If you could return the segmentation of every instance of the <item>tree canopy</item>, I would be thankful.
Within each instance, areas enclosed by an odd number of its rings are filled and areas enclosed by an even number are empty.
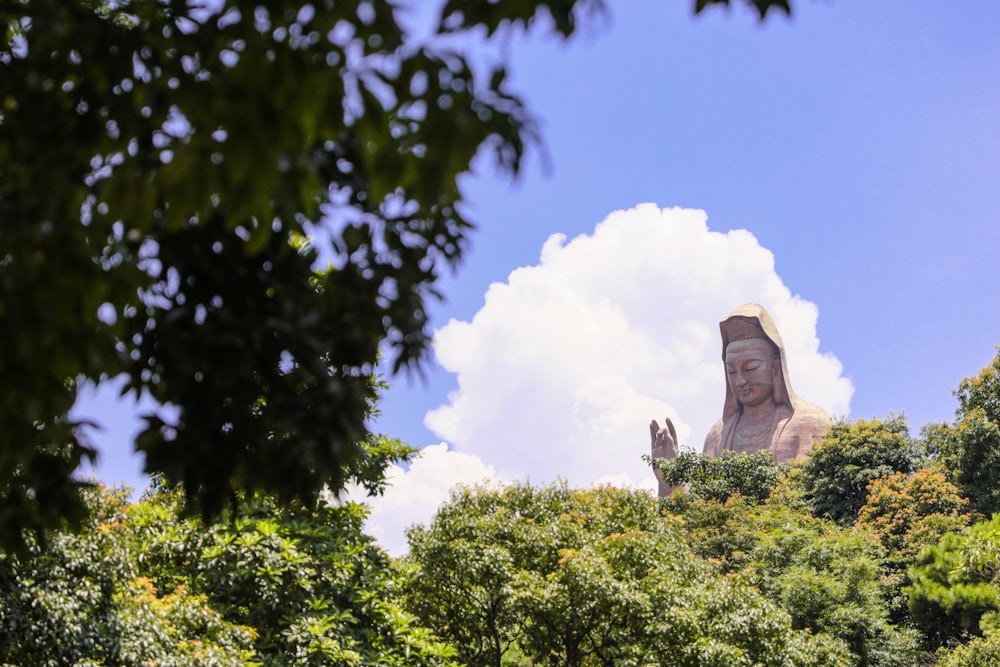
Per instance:
[[[911,473],[915,464],[915,445],[911,442],[908,423],[903,416],[891,416],[884,420],[860,420],[852,423],[841,420],[832,425],[821,443],[816,446],[803,466],[803,480],[814,513],[847,524],[853,523],[866,499],[871,481],[896,472]]]
[[[365,508],[359,505],[278,508],[272,497],[242,497],[239,517],[207,526],[196,517],[182,517],[183,496],[176,490],[158,489],[139,502],[130,504],[127,492],[95,487],[84,493],[91,515],[80,531],[52,530],[41,543],[31,539],[26,554],[0,556],[0,663],[26,666],[61,665],[178,665],[183,667],[340,664],[454,667],[453,649],[436,639],[402,608],[395,592],[399,577],[386,555],[360,530]]]
[[[426,303],[442,270],[458,265],[470,228],[458,182],[480,156],[508,175],[517,175],[526,147],[537,140],[534,118],[508,85],[503,64],[475,61],[454,47],[456,33],[526,27],[549,15],[549,31],[569,37],[579,12],[600,10],[601,0],[445,3],[435,32],[422,41],[405,31],[395,4],[382,0],[355,3],[121,2],[35,0],[0,2],[0,217],[0,334],[6,345],[0,375],[19,380],[0,397],[0,499],[10,531],[50,524],[84,509],[70,475],[95,449],[69,415],[79,384],[125,374],[125,391],[151,396],[160,407],[147,416],[136,446],[146,455],[146,469],[183,484],[188,499],[207,514],[216,514],[235,491],[259,489],[308,502],[326,485],[339,489],[360,459],[374,393],[371,377],[383,349],[397,369],[418,367],[427,347]]]
[[[134,503],[128,493],[90,486],[83,495],[90,513],[80,530],[44,530],[27,537],[23,553],[0,553],[0,663],[25,665],[258,665],[367,664],[436,666],[545,664],[572,667],[688,665],[907,667],[918,664],[964,667],[993,664],[1000,639],[1000,556],[996,547],[1000,518],[982,522],[964,488],[948,479],[961,476],[963,457],[918,457],[953,439],[940,424],[932,442],[912,443],[901,437],[899,418],[839,423],[840,435],[818,470],[801,461],[763,473],[766,457],[730,456],[707,465],[695,454],[670,470],[683,485],[665,499],[640,490],[520,484],[456,488],[430,524],[409,530],[410,554],[395,563],[362,530],[364,507],[331,499],[312,508],[260,493],[238,495],[239,506],[211,525],[183,511],[183,490],[159,485]],[[391,462],[405,461],[412,452],[396,441],[361,442],[372,462],[360,479],[377,491]],[[888,460],[887,473],[869,480],[858,511],[837,516],[815,498],[832,498],[836,489],[871,476]],[[844,460],[845,475],[830,474],[836,460]]]
[[[411,572],[405,589],[407,605],[426,625],[456,646],[460,660],[470,665],[545,664],[581,667],[589,665],[849,665],[847,644],[825,633],[803,631],[786,612],[751,586],[721,573],[687,546],[684,517],[663,515],[659,501],[646,493],[604,487],[577,491],[559,484],[540,488],[518,485],[496,489],[483,487],[458,489],[430,525],[409,532]]]
[[[425,38],[406,28],[395,2],[243,2],[5,0],[0,6],[0,256],[0,336],[6,343],[0,374],[18,381],[0,400],[0,499],[12,533],[79,516],[84,508],[71,473],[97,450],[70,413],[79,384],[125,376],[124,391],[151,397],[160,407],[146,418],[137,446],[146,456],[146,469],[183,484],[189,501],[210,516],[239,490],[262,489],[287,499],[309,500],[326,484],[339,489],[361,457],[372,393],[370,376],[383,352],[397,369],[418,370],[427,348],[427,305],[441,272],[458,265],[473,225],[464,208],[459,178],[490,162],[502,174],[517,175],[527,148],[540,141],[530,109],[510,88],[503,63],[461,51],[462,36],[526,30],[541,25],[547,33],[569,38],[586,16],[606,10],[604,0],[483,0],[442,2],[434,27]],[[771,8],[790,13],[788,1],[746,0],[763,19]],[[696,12],[729,0],[696,0]]]

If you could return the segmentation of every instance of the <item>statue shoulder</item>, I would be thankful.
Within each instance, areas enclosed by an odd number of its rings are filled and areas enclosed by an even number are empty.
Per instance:
[[[817,436],[820,436],[832,422],[830,415],[822,408],[814,404],[804,401],[800,401],[795,407],[791,421],[796,423],[799,428],[807,430],[813,433]]]
[[[703,449],[703,455],[708,456],[718,456],[721,450],[722,433],[724,425],[722,419],[715,423],[706,436]]]
[[[774,447],[776,462],[781,463],[794,459],[807,457],[816,443],[822,440],[823,435],[832,422],[828,413],[820,407],[810,403],[803,401],[796,405],[792,416],[781,430],[781,435],[777,439]]]

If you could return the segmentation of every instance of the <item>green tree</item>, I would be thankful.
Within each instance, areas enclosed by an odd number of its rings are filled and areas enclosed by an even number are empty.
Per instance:
[[[554,34],[571,35],[580,11],[601,9],[602,0],[530,0],[445,3],[436,32],[423,41],[404,31],[395,4],[382,0],[354,3],[281,0],[256,7],[237,2],[7,0],[0,7],[0,286],[0,337],[6,342],[0,374],[19,383],[0,397],[0,501],[8,544],[25,528],[55,524],[62,515],[78,518],[82,505],[71,472],[95,450],[68,415],[79,383],[125,374],[128,391],[149,395],[163,407],[148,416],[136,446],[146,454],[147,469],[183,483],[189,499],[208,514],[218,512],[237,490],[262,490],[287,500],[313,501],[325,484],[339,489],[363,452],[372,373],[381,347],[389,350],[396,368],[417,366],[427,347],[426,303],[442,270],[459,263],[470,228],[458,182],[481,154],[504,173],[517,174],[526,145],[536,141],[535,123],[524,103],[510,91],[502,63],[488,66],[456,51],[450,35],[531,26],[547,14]],[[302,241],[313,230],[317,248]]]
[[[643,459],[663,472],[666,483],[673,486],[686,485],[689,492],[697,497],[724,501],[734,494],[739,494],[758,503],[768,497],[782,474],[783,467],[775,466],[773,454],[767,450],[749,454],[725,451],[718,457],[705,455],[688,450],[682,450],[676,457],[668,459],[653,459],[648,455],[644,455]]]
[[[974,521],[974,515],[968,511],[969,501],[961,496],[959,489],[948,481],[943,471],[938,468],[922,468],[912,475],[896,473],[872,481],[869,485],[866,503],[859,511],[857,523],[872,528],[889,553],[900,563],[910,563],[923,547],[936,543],[946,533],[959,531]]]
[[[45,535],[44,543],[30,538],[25,553],[16,556],[0,554],[0,663],[27,667],[55,665],[116,665],[142,667],[151,664],[168,664],[189,667],[214,665],[235,667],[245,665],[252,655],[253,629],[225,620],[204,597],[179,584],[159,594],[142,571],[127,500],[127,492],[94,487],[85,492],[85,500],[92,513],[80,532],[57,531]]]
[[[453,514],[446,518],[439,514],[440,520],[432,529],[414,528],[408,534],[410,553],[406,591],[407,606],[427,624],[458,649],[460,660],[471,667],[500,665],[503,658],[514,642],[519,621],[513,607],[512,581],[515,573],[512,556],[506,545],[478,539],[476,535],[492,537],[503,534],[501,523],[509,521],[509,517],[502,512],[496,515],[469,516],[466,520]],[[459,522],[476,525],[456,526]]]
[[[945,534],[938,544],[923,549],[909,571],[911,583],[908,588],[909,600],[914,619],[925,633],[931,647],[938,647],[960,639],[969,634],[980,635],[982,630],[981,622],[986,614],[1000,609],[1000,518],[996,516],[991,520],[972,525],[966,532]]]
[[[320,664],[454,667],[453,649],[441,643],[400,606],[396,590],[399,576],[385,553],[360,531],[365,508],[351,503],[314,509],[278,507],[273,499],[259,498],[246,501],[238,516],[206,527],[198,517],[182,517],[183,495],[178,489],[159,489],[137,504],[129,504],[126,491],[110,492],[97,485],[85,493],[91,517],[81,530],[45,532],[45,543],[30,539],[26,555],[0,555],[0,663],[29,666],[70,665],[118,665],[137,667],[159,664],[187,667]]]
[[[889,602],[899,585],[890,578],[884,552],[871,537],[827,525],[806,523],[797,528],[787,525],[782,528],[776,527],[764,533],[749,559],[745,572],[750,581],[757,583],[765,596],[778,602],[791,615],[794,628],[808,628],[843,640],[850,648],[853,664],[860,666],[903,667],[916,664],[921,656],[919,637],[911,629],[894,625]]]
[[[890,416],[883,420],[860,420],[853,422],[841,420],[831,426],[823,441],[814,448],[802,469],[801,483],[815,515],[830,518],[844,525],[853,523],[867,498],[869,484],[872,480],[898,472],[909,473],[914,469],[915,449],[909,435],[909,427],[903,416]]]
[[[982,637],[975,637],[966,643],[951,647],[942,647],[936,654],[938,667],[992,667],[1000,661],[1000,633],[995,629],[990,629]]]
[[[559,485],[535,489],[524,484],[507,487],[460,489],[429,524],[409,532],[411,577],[407,588],[409,605],[425,623],[456,644],[461,659],[471,665],[502,665],[506,652],[533,664],[567,665],[850,665],[846,644],[828,635],[793,629],[789,615],[748,585],[717,573],[713,565],[693,553],[687,545],[681,517],[661,514],[659,501],[645,493],[605,488],[573,491]],[[501,630],[487,647],[480,638],[496,631]],[[489,550],[489,559],[476,558],[474,549]],[[484,571],[483,560],[501,565]]]
[[[852,664],[850,653],[842,641],[825,634],[793,629],[786,612],[744,583],[731,578],[704,579],[698,584],[682,583],[665,572],[657,571],[650,576],[657,595],[652,599],[656,614],[652,620],[649,648],[652,664],[691,667],[724,667],[728,665],[826,665],[831,667]]]
[[[927,458],[944,466],[950,478],[961,490],[973,509],[987,516],[1000,511],[1000,426],[1000,351],[978,374],[962,380],[955,392],[959,402],[955,424],[940,423],[930,424],[922,428],[920,446],[926,453]]]
[[[711,566],[682,547],[676,537],[642,531],[630,531],[623,534],[613,534],[581,550],[563,550],[557,569],[550,574],[524,573],[520,592],[525,618],[523,645],[540,663],[547,655],[551,663],[575,667],[591,664],[608,666],[653,664],[701,667],[708,665],[825,665],[850,664],[846,646],[828,635],[796,632],[788,615],[780,607],[759,594],[757,590],[734,579],[713,576]]]
[[[526,608],[531,606],[522,590],[530,586],[526,573],[547,574],[557,571],[565,555],[583,549],[598,539],[635,529],[657,532],[667,529],[660,517],[656,501],[648,496],[607,488],[576,492],[563,484],[537,488],[522,483],[500,488],[477,487],[456,489],[429,526],[409,530],[411,576],[407,588],[408,604],[420,618],[458,648],[461,660],[470,665],[498,665],[524,628]]]
[[[659,559],[668,558],[673,575],[689,581],[704,569],[691,555],[677,548],[675,536],[630,529],[623,533],[613,533],[576,549],[564,548],[556,550],[560,557],[551,571],[527,569],[518,572],[514,581],[514,606],[521,622],[518,635],[519,649],[538,662],[545,660],[568,667],[581,667],[588,664],[639,664],[651,646],[642,638],[650,629],[652,602],[649,588],[639,583],[660,566]]]
[[[182,587],[203,597],[226,621],[253,629],[255,658],[265,665],[361,664],[451,666],[453,650],[437,640],[400,606],[396,590],[398,575],[386,554],[361,532],[366,509],[357,503],[321,504],[315,509],[276,504],[274,499],[259,496],[245,500],[236,515],[206,527],[198,517],[177,520],[183,506],[181,494],[175,490],[160,490],[134,508],[131,521],[148,576],[160,594]]]
[[[901,580],[891,569],[892,562],[874,533],[841,526],[831,520],[813,516],[800,488],[801,463],[788,467],[765,502],[751,502],[737,494],[722,502],[694,497],[690,494],[675,494],[664,502],[665,509],[683,522],[685,536],[693,551],[713,564],[717,572],[751,585],[790,616],[793,628],[832,636],[848,645],[851,665],[909,666],[920,660],[920,641],[916,633],[897,623],[895,611],[906,602],[899,601]]]
[[[401,606],[398,591],[400,575],[387,556],[361,529],[367,511],[362,504],[341,502],[331,495],[316,506],[294,505],[260,493],[238,497],[239,506],[227,510],[226,520],[206,525],[199,516],[185,513],[184,491],[175,485],[159,484],[138,503],[128,503],[128,491],[109,492],[98,484],[83,488],[89,517],[79,532],[63,529],[26,536],[26,547],[21,554],[0,554],[0,663],[24,665],[229,665],[312,665],[319,664],[454,667],[454,649],[440,642]],[[368,465],[355,470],[355,482],[377,493],[385,482],[384,471],[391,462],[404,461],[414,452],[400,442],[372,436],[362,444]]]
[[[998,352],[989,364],[982,369],[979,374],[965,379],[961,381],[955,393],[960,405],[959,412],[960,416],[966,415],[975,410],[981,410],[984,418],[992,422],[1000,422],[1000,346]]]

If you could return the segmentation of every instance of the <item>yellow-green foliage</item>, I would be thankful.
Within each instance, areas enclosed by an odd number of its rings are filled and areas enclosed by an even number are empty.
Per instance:
[[[960,495],[958,488],[948,480],[944,472],[938,468],[924,468],[911,475],[899,472],[874,480],[869,484],[866,504],[859,511],[858,524],[870,527],[888,551],[901,561],[911,561],[922,547],[936,543],[944,534],[961,530],[978,516],[969,510],[969,501]]]
[[[814,514],[849,525],[855,520],[866,499],[868,485],[872,480],[897,472],[910,473],[914,467],[915,450],[909,435],[909,427],[904,417],[891,415],[883,420],[838,421],[831,426],[822,442],[815,447],[802,468],[802,484]]]

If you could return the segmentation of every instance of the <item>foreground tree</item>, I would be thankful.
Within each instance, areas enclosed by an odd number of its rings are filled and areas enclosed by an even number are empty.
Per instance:
[[[938,544],[923,549],[909,571],[911,584],[908,590],[913,617],[926,634],[930,646],[939,647],[971,635],[978,635],[995,624],[996,612],[1000,611],[1000,549],[997,538],[1000,533],[1000,517],[996,516],[991,520],[973,525],[966,532],[946,534]],[[984,619],[993,615],[993,622],[984,624]]]
[[[909,473],[914,470],[916,457],[914,445],[909,436],[909,426],[903,416],[891,416],[883,420],[859,420],[855,422],[840,421],[833,424],[822,442],[815,447],[802,468],[801,483],[815,516],[830,518],[844,525],[853,523],[866,500],[870,481],[898,472]]]
[[[439,512],[430,526],[409,532],[411,574],[407,588],[408,605],[424,622],[455,644],[462,660],[470,665],[502,665],[509,654],[522,664],[597,665],[851,665],[846,644],[827,635],[794,629],[789,615],[745,583],[717,574],[710,563],[693,553],[686,544],[682,519],[661,515],[659,501],[645,493],[607,488],[574,491],[563,486],[515,487],[460,489]]]
[[[23,528],[54,524],[62,516],[78,517],[82,506],[70,473],[95,450],[68,415],[78,382],[126,374],[126,390],[149,395],[164,407],[148,417],[137,446],[146,454],[147,469],[183,483],[189,498],[208,514],[217,512],[236,490],[259,490],[311,503],[326,484],[339,489],[360,457],[379,346],[389,348],[396,368],[417,366],[427,345],[425,304],[441,271],[458,263],[470,231],[458,182],[482,153],[503,173],[517,175],[526,145],[535,141],[534,121],[525,106],[508,88],[502,64],[475,63],[447,46],[447,35],[533,24],[538,16],[552,16],[551,31],[568,37],[580,11],[600,9],[601,0],[445,3],[436,33],[421,43],[403,30],[394,5],[384,0],[350,3],[281,1],[258,6],[234,1],[217,2],[0,1],[0,7],[0,294],[0,337],[5,341],[0,376],[18,379],[18,389],[0,395],[0,502],[8,544]],[[301,242],[317,230],[318,248]]]
[[[86,493],[91,518],[81,531],[46,532],[45,543],[31,544],[27,554],[0,556],[0,663],[19,665],[116,665],[142,667],[154,664],[188,667],[321,664],[454,667],[453,650],[436,639],[400,606],[395,590],[398,577],[387,556],[360,530],[365,513],[361,505],[280,508],[269,498],[246,499],[238,517],[206,527],[197,517],[182,517],[183,495],[177,490],[159,489],[137,504],[129,504],[126,493],[95,487]]]
[[[32,540],[22,556],[0,555],[0,663],[26,666],[59,665],[118,665],[140,667],[151,664],[170,664],[185,667],[206,666],[235,667],[245,665],[252,655],[254,630],[223,618],[202,594],[195,593],[181,584],[159,592],[140,564],[126,492],[95,487],[85,493],[91,517],[79,534],[63,531],[47,534],[43,544]]]
[[[959,402],[955,424],[932,424],[925,427],[922,432],[925,447],[930,456],[940,461],[954,481],[970,501],[972,508],[987,516],[1000,511],[1000,351],[977,375],[962,380],[955,392]]]
[[[924,468],[911,475],[897,473],[874,480],[868,485],[868,495],[865,505],[860,509],[857,521],[858,525],[871,527],[887,550],[899,564],[910,564],[923,547],[936,543],[947,533],[960,531],[974,521],[978,516],[968,511],[969,501],[961,496],[958,488],[949,482],[941,469]]]

